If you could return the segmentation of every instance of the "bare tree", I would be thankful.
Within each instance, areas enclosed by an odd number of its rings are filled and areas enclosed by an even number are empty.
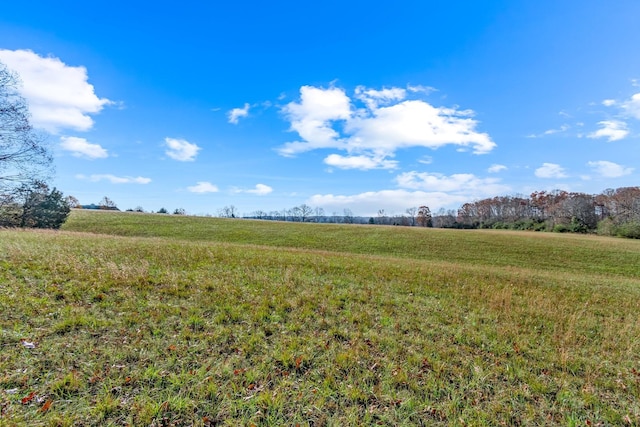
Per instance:
[[[230,206],[226,206],[221,209],[220,208],[219,215],[220,217],[231,218],[236,218],[237,214],[237,210],[235,206],[233,205],[228,205]]]
[[[3,192],[22,184],[46,178],[51,171],[52,158],[44,143],[44,137],[35,131],[30,123],[30,116],[26,100],[18,93],[19,81],[18,76],[9,70],[4,64],[0,63],[0,197]]]
[[[281,220],[282,217],[280,211],[274,210],[273,210],[269,212],[269,219],[274,220]]]
[[[313,208],[308,205],[304,204],[303,204],[298,207],[298,211],[300,218],[301,222],[306,222],[313,213]]]
[[[433,226],[437,228],[446,228],[453,227],[456,223],[456,210],[445,210],[444,208],[440,208],[436,214],[432,219]]]
[[[377,223],[380,224],[384,225],[388,223],[388,218],[384,209],[379,209],[377,215],[378,216]]]
[[[268,215],[267,212],[260,210],[256,210],[258,211],[253,212],[252,216],[257,219],[267,219]]]
[[[79,200],[75,197],[71,195],[69,195],[65,197],[65,200],[67,204],[68,204],[70,208],[81,208],[81,206]]]
[[[343,212],[344,213],[343,217],[344,223],[350,224],[354,223],[354,218],[353,213],[350,209],[346,208],[345,208]]]
[[[118,209],[116,203],[108,197],[106,195],[100,202],[98,205],[100,209],[105,210],[116,210]]]
[[[416,216],[418,209],[417,207],[406,208],[406,212],[409,216],[410,220],[410,224],[411,226],[415,226],[416,224]]]

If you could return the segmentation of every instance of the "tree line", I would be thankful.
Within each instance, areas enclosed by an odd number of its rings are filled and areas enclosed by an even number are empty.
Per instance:
[[[322,208],[316,208],[303,204],[292,208],[269,212],[258,210],[245,217],[256,219],[302,222],[347,223],[469,229],[482,228],[584,233],[595,232],[602,235],[636,238],[640,238],[640,187],[622,187],[615,189],[608,189],[597,195],[559,190],[534,192],[529,196],[498,196],[465,203],[458,209],[440,209],[433,215],[428,206],[407,208],[403,214],[386,214],[384,209],[379,210],[376,216],[368,217],[355,217],[350,209],[346,209],[341,213],[334,212],[328,216]],[[223,208],[220,212],[221,217],[236,217],[236,209],[232,206]]]
[[[589,232],[623,237],[640,238],[640,187],[623,187],[615,189],[608,189],[596,195],[558,190],[533,192],[529,197],[519,196],[508,196],[489,198],[463,204],[458,211],[454,226],[462,228],[502,228],[528,230],[584,233]]]
[[[335,223],[385,225],[416,226],[429,227],[433,226],[431,212],[428,206],[424,206],[407,208],[403,214],[387,214],[384,209],[379,210],[376,216],[355,216],[351,210],[346,208],[341,212],[333,212],[328,215],[322,207],[312,207],[306,204],[301,205],[286,209],[280,210],[275,210],[268,212],[260,210],[255,211],[244,218],[267,220],[298,222]],[[234,208],[225,207],[222,212],[227,213]],[[223,214],[222,216],[230,217]]]

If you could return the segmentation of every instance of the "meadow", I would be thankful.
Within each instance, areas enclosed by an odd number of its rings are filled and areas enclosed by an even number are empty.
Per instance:
[[[75,210],[61,231],[0,230],[0,426],[79,426],[286,425],[291,426],[426,425],[430,426],[557,425],[569,426],[640,425],[640,241],[593,236],[492,230],[447,230],[404,227],[294,223]]]

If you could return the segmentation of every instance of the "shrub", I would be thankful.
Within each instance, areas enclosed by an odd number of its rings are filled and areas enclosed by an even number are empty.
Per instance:
[[[599,235],[610,236],[615,236],[616,234],[616,226],[612,219],[610,218],[606,218],[606,219],[599,221],[597,225],[597,232]]]
[[[564,233],[569,232],[570,230],[568,225],[566,224],[556,224],[553,228],[553,232]]]
[[[0,205],[0,225],[10,227],[48,228],[57,229],[65,222],[70,212],[70,207],[68,202],[60,191],[55,188],[51,191],[46,184],[39,181],[23,185],[16,189],[13,193],[3,196]]]
[[[640,222],[628,222],[623,224],[622,224],[616,228],[616,235],[620,237],[632,238],[636,239],[640,239]]]

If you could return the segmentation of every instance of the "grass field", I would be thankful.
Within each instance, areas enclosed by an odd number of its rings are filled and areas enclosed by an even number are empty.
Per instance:
[[[477,230],[460,231],[394,227],[284,223],[144,214],[74,211],[61,232],[0,230],[0,425],[291,425],[640,425],[640,241],[577,235]]]

